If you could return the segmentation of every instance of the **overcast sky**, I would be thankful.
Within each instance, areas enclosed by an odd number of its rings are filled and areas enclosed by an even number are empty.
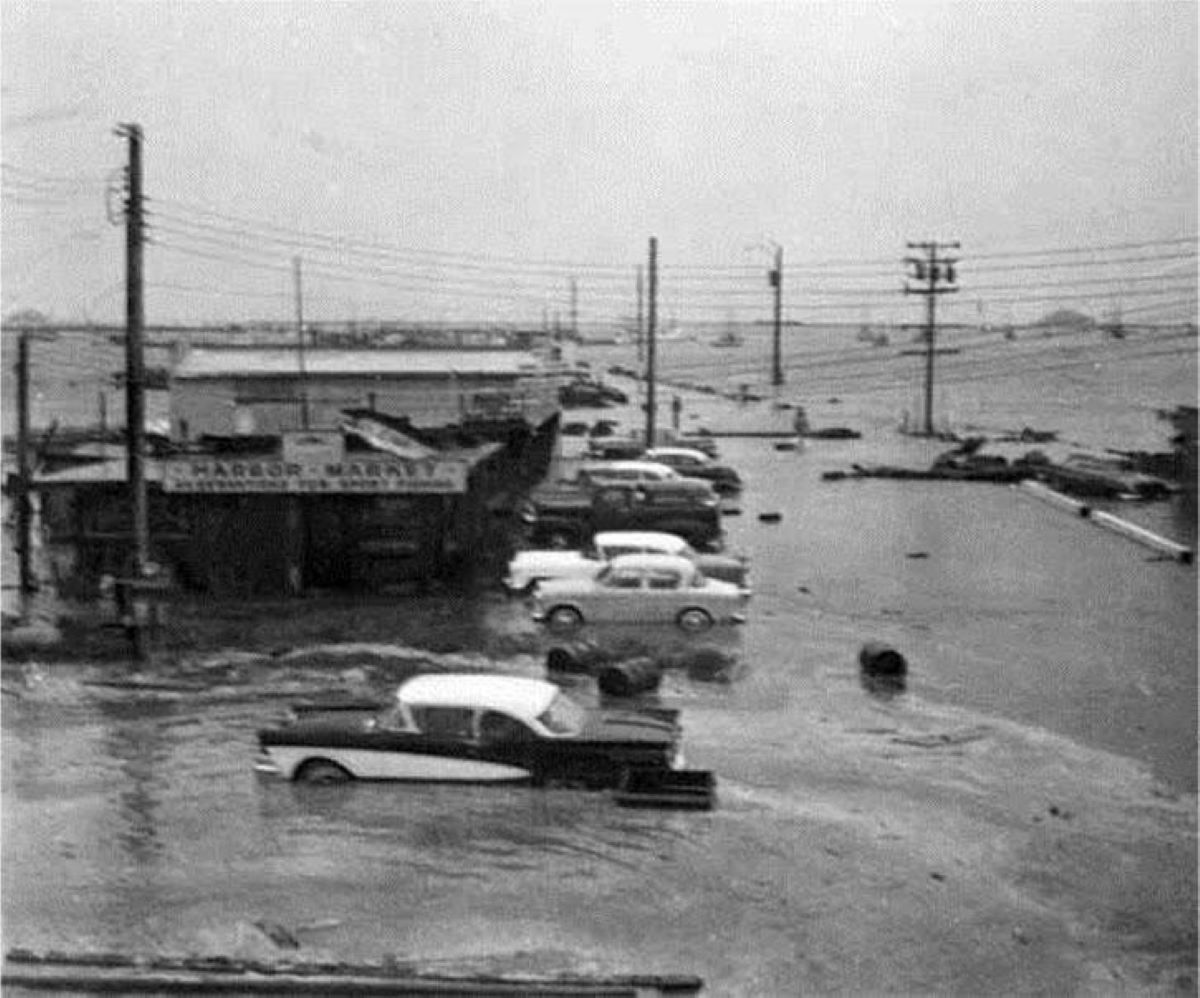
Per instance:
[[[56,3],[3,0],[2,11],[3,312],[34,307],[62,319],[123,320],[123,234],[109,220],[105,189],[124,164],[127,146],[112,133],[118,121],[141,124],[152,244],[147,250],[147,319],[150,323],[292,316],[292,257],[302,256],[307,314],[318,319],[377,316],[530,318],[567,305],[571,277],[588,317],[633,311],[634,271],[655,235],[664,271],[687,264],[722,280],[744,267],[766,270],[770,245],[784,247],[788,312],[803,306],[802,267],[827,261],[896,261],[874,271],[874,287],[899,288],[906,240],[958,240],[965,291],[972,254],[1186,240],[1197,232],[1197,6],[1193,3],[579,3]],[[865,295],[852,308],[883,317],[914,302]],[[743,292],[769,294],[762,273]],[[1195,272],[1186,258],[1162,271]]]

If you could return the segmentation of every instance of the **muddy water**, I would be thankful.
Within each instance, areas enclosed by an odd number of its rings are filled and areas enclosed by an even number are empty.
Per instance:
[[[251,770],[255,731],[293,700],[331,692],[384,695],[413,669],[482,669],[541,676],[546,643],[519,603],[492,595],[415,604],[383,601],[232,617],[203,650],[168,656],[137,672],[108,663],[5,662],[3,676],[3,922],[5,946],[260,955],[265,943],[247,926],[264,918],[288,927],[308,958],[376,959],[385,954],[497,970],[701,973],[713,994],[748,995],[880,991],[1051,994],[1195,987],[1196,590],[1194,568],[1155,559],[1149,551],[1004,488],[943,483],[823,482],[820,472],[865,459],[920,464],[937,446],[870,433],[863,441],[811,441],[802,451],[778,452],[768,440],[728,440],[722,452],[752,483],[727,523],[731,546],[751,555],[755,593],[749,625],[700,639],[739,653],[738,668],[714,682],[669,672],[658,701],[682,708],[688,762],[719,774],[719,807],[710,813],[622,811],[603,794],[487,788],[364,786],[309,788],[260,781]],[[897,696],[864,689],[854,656],[868,637],[893,643],[910,661],[907,688]],[[820,421],[875,427],[876,411],[848,400],[809,408]],[[421,629],[458,632],[460,654],[422,652]],[[664,648],[680,643],[670,630],[639,635]],[[571,692],[587,700],[595,689],[576,681]],[[747,420],[771,418],[766,407],[741,413]]]
[[[668,673],[656,699],[683,709],[689,763],[719,773],[719,807],[708,813],[621,810],[605,794],[508,788],[374,785],[307,787],[264,780],[251,772],[255,730],[293,699],[331,692],[384,693],[411,669],[489,667],[524,676],[542,673],[535,653],[491,660],[378,645],[297,648],[287,655],[213,654],[121,676],[110,667],[29,663],[6,668],[3,737],[3,908],[6,946],[370,960],[389,954],[438,966],[505,972],[685,972],[702,974],[713,994],[754,995],[856,990],[1053,993],[1076,990],[1101,971],[1159,982],[1187,976],[1194,951],[1194,799],[1179,801],[1132,762],[983,714],[940,708],[923,698],[925,658],[911,692],[889,699],[868,694],[846,658],[861,621],[782,612],[778,588],[764,580],[762,631],[744,634],[748,670],[719,684]],[[273,951],[248,926],[263,920],[287,927],[301,948]],[[517,604],[495,604],[492,622],[517,632],[523,625]],[[591,699],[592,686],[577,680],[572,695]],[[1147,967],[1127,954],[1153,953]]]

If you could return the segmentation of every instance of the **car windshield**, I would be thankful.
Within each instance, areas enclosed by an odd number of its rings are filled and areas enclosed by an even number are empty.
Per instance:
[[[555,695],[547,709],[538,717],[538,721],[548,730],[555,735],[575,735],[582,731],[585,718],[585,710],[577,704],[560,693]]]

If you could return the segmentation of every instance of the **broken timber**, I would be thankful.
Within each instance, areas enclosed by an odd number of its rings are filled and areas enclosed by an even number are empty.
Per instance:
[[[6,954],[0,983],[6,991],[13,988],[60,993],[253,994],[456,996],[554,996],[558,998],[678,996],[700,994],[704,981],[692,975],[543,976],[436,973],[423,972],[414,964],[395,962],[362,964],[253,961],[214,956],[137,958],[113,953],[70,954],[54,952],[39,954],[15,948]]]

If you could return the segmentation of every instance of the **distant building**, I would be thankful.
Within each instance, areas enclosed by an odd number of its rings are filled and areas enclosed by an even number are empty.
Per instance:
[[[205,347],[186,350],[171,372],[170,405],[172,436],[184,442],[206,436],[238,436],[279,433],[292,430],[338,428],[346,410],[370,410],[393,416],[402,416],[415,427],[433,429],[465,422],[516,419],[538,427],[558,411],[556,375],[534,354],[513,350],[308,349],[303,352],[281,347]]]

